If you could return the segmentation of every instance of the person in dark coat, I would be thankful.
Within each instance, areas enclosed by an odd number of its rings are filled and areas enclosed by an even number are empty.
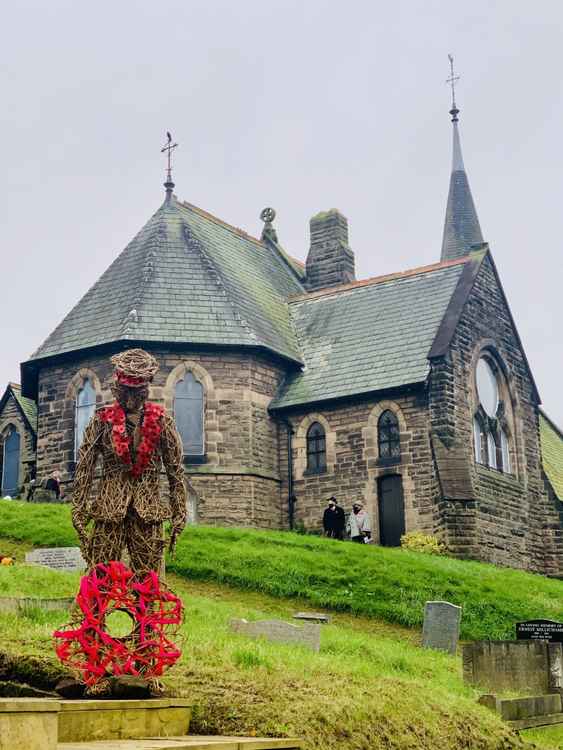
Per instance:
[[[61,492],[60,481],[61,475],[59,471],[53,471],[51,475],[47,480],[45,484],[45,489],[55,493],[55,496],[58,501],[61,497]]]
[[[325,536],[341,540],[343,539],[345,524],[345,517],[344,510],[339,506],[335,497],[333,496],[328,499],[328,505],[323,514],[323,527]]]

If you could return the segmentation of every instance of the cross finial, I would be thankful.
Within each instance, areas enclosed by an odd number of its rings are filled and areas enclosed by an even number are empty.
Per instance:
[[[450,76],[445,82],[451,86],[452,96],[452,107],[450,113],[452,116],[452,122],[458,122],[458,116],[459,110],[457,107],[455,97],[455,85],[460,78],[460,76],[454,73],[454,59],[452,55],[448,53],[448,57],[450,64]]]
[[[161,153],[167,152],[167,170],[166,181],[164,184],[168,196],[170,196],[174,187],[174,183],[172,182],[171,169],[171,154],[173,150],[178,146],[178,143],[172,143],[172,137],[169,131],[166,132],[167,141],[165,145],[161,148]]]

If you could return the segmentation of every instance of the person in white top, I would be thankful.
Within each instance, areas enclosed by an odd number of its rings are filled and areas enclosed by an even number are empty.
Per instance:
[[[351,512],[348,522],[348,528],[350,535],[352,541],[359,543],[369,543],[371,540],[371,527],[369,515],[363,508],[363,504],[358,501],[353,504],[352,514]]]

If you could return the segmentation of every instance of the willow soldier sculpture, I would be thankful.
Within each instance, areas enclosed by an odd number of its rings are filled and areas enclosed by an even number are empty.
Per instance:
[[[158,363],[153,356],[141,349],[132,349],[114,356],[111,361],[115,368],[115,381],[111,389],[116,399],[114,405],[98,410],[87,426],[80,449],[73,492],[72,520],[79,537],[83,554],[90,568],[97,564],[120,560],[124,547],[128,550],[131,568],[138,578],[150,571],[160,571],[164,550],[163,520],[170,519],[172,524],[170,547],[171,551],[186,522],[186,488],[184,476],[182,443],[172,417],[166,414],[162,406],[147,402],[149,385],[158,369]],[[167,473],[170,493],[169,503],[160,497],[159,484],[161,464]],[[100,455],[102,459],[101,483],[96,497],[91,497],[95,466]],[[91,520],[94,525],[89,535],[86,526]]]

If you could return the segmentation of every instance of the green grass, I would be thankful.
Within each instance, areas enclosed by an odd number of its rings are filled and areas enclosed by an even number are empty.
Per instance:
[[[367,545],[363,546],[285,532],[263,532],[231,528],[190,527],[178,542],[176,558],[168,561],[168,569],[186,578],[219,582],[237,588],[257,591],[280,597],[299,597],[312,605],[371,617],[413,628],[421,627],[425,602],[429,600],[446,600],[463,607],[462,639],[498,639],[514,637],[514,625],[517,621],[534,618],[563,620],[563,582],[528,573],[470,561],[465,561]],[[0,501],[0,536],[44,546],[72,545],[77,543],[71,524],[68,506]]]
[[[548,726],[525,730],[520,731],[520,735],[527,741],[535,744],[536,747],[548,750],[563,750],[563,726]]]
[[[18,564],[11,566],[0,566],[0,597],[14,597],[29,596],[29,592],[33,591],[33,596],[39,598],[47,598],[68,597],[76,594],[80,576],[72,573],[62,573],[31,565]]]
[[[230,618],[260,619],[275,616],[290,620],[297,603],[254,592],[223,589],[215,583],[191,582],[177,576],[169,576],[169,584],[182,597],[187,611],[183,632],[183,657],[165,679],[168,686],[192,699],[195,706],[192,731],[199,734],[301,736],[306,750],[511,750],[526,747],[522,741],[491,712],[476,704],[476,693],[462,683],[460,659],[419,648],[402,638],[402,628],[388,628],[388,635],[374,634],[372,620],[339,612],[322,631],[321,650],[318,654],[299,648],[249,639],[229,631]],[[26,675],[39,663],[52,675],[56,668],[50,633],[65,622],[65,613],[36,611],[17,616],[0,615],[0,675],[2,667],[2,651],[22,657]],[[41,583],[39,578],[17,584],[24,594],[33,595]],[[38,570],[38,576],[59,577],[61,590],[69,584],[68,574]],[[18,572],[16,568],[8,568],[2,575]]]

